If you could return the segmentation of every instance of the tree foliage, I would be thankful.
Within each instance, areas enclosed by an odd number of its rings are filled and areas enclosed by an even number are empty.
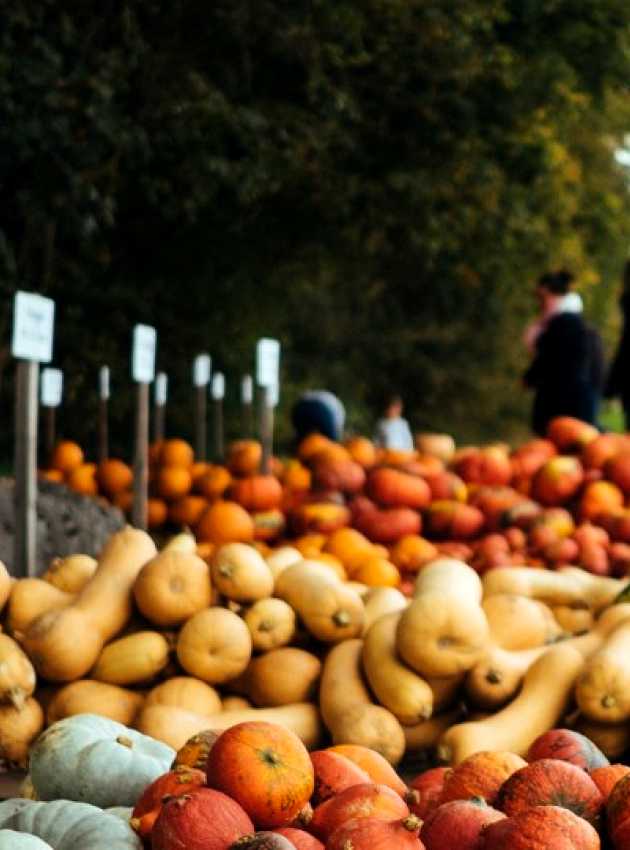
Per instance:
[[[565,263],[576,271],[592,317],[614,332],[614,292],[630,238],[628,182],[612,155],[630,121],[626,84],[630,70],[630,6],[621,0],[392,0],[255,0],[172,0],[110,0],[104,3],[44,0],[15,0],[0,32],[0,269],[5,297],[1,322],[8,337],[11,292],[17,287],[47,292],[58,302],[56,358],[66,371],[68,390],[65,430],[89,442],[96,369],[104,361],[114,369],[116,437],[121,452],[129,439],[128,341],[133,323],[146,320],[158,327],[160,365],[169,372],[174,390],[171,429],[190,434],[190,361],[197,351],[207,349],[225,373],[234,396],[239,375],[251,367],[254,341],[264,333],[282,338],[284,381],[281,414],[303,386],[330,386],[347,402],[353,426],[369,429],[380,393],[399,388],[416,427],[449,429],[466,440],[508,435],[527,427],[527,400],[517,382],[526,358],[519,339],[532,310],[532,281],[548,267]],[[230,428],[238,429],[238,408],[232,397]]]

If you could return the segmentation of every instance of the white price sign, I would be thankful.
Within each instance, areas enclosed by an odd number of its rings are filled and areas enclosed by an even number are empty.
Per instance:
[[[50,362],[52,357],[55,303],[50,299],[36,294],[18,291],[14,297],[13,333],[12,338],[12,355],[17,358],[45,363]]]
[[[256,378],[259,386],[268,388],[270,397],[270,403],[275,406],[278,402],[279,396],[279,375],[280,353],[280,344],[278,340],[269,338],[262,338],[257,342],[256,359]]]
[[[166,405],[168,390],[168,377],[165,373],[161,372],[157,374],[155,379],[154,396],[156,405],[161,406]]]
[[[225,392],[225,379],[223,373],[217,372],[212,376],[211,393],[213,400],[220,400],[224,398]]]
[[[61,370],[50,368],[44,368],[41,374],[40,398],[42,406],[51,407],[58,407],[62,401],[63,381],[63,374]]]
[[[134,381],[141,383],[150,383],[154,380],[155,372],[156,334],[155,328],[145,325],[139,324],[134,327],[133,336],[132,367],[132,376]]]
[[[253,379],[251,375],[244,375],[241,381],[241,399],[243,404],[251,404],[253,401]]]
[[[204,353],[196,356],[193,365],[193,383],[195,387],[202,387],[207,386],[210,381],[211,367],[211,358],[209,354]]]
[[[107,401],[110,397],[110,370],[108,366],[103,366],[99,371],[99,388],[100,398]]]

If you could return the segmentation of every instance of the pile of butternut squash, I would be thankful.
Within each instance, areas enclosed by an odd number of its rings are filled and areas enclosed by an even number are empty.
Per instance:
[[[407,751],[435,750],[441,760],[457,763],[475,751],[498,749],[524,754],[538,734],[569,721],[615,759],[630,743],[630,603],[617,600],[625,582],[569,567],[556,571],[502,566],[480,577],[469,565],[452,558],[435,559],[418,572],[411,598],[391,587],[369,587],[347,580],[331,560],[306,560],[299,550],[284,546],[265,556],[253,546],[234,542],[218,547],[207,561],[199,556],[193,536],[180,534],[158,551],[150,536],[129,526],[112,537],[97,560],[78,554],[56,562],[39,578],[15,580],[0,566],[0,603],[3,631],[0,635],[0,754],[8,763],[25,765],[29,746],[45,725],[78,713],[99,713],[178,748],[201,729],[223,729],[253,717],[280,723],[295,731],[309,747],[318,747],[327,735],[337,744],[358,744],[375,749],[396,765]]]

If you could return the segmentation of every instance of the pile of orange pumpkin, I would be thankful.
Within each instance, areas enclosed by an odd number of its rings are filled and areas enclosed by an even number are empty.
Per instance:
[[[241,440],[229,445],[224,465],[195,461],[192,448],[182,439],[169,439],[150,447],[149,529],[191,527],[208,555],[214,546],[228,542],[254,542],[263,550],[289,540],[307,556],[326,549],[330,534],[342,528],[352,528],[373,546],[373,564],[364,568],[366,583],[409,587],[409,577],[438,553],[452,555],[471,564],[480,572],[506,564],[556,567],[570,562],[598,575],[628,575],[630,567],[630,436],[598,433],[592,426],[565,416],[552,421],[547,438],[531,440],[512,450],[505,444],[458,448],[447,435],[419,435],[417,452],[380,451],[365,437],[352,437],[342,445],[315,434],[302,441],[296,457],[282,461],[273,457],[269,474],[260,473],[262,447],[255,440]],[[131,506],[132,471],[122,460],[110,459],[99,464],[85,463],[79,445],[65,441],[56,446],[49,468],[41,474],[86,495],[101,494],[128,513]]]
[[[152,850],[410,850],[596,850],[609,843],[614,850],[627,850],[630,833],[630,766],[611,763],[592,741],[575,731],[558,727],[534,740],[525,759],[509,751],[478,751],[452,768],[431,768],[406,784],[383,757],[371,749],[354,745],[334,746],[308,753],[294,733],[273,724],[254,721],[241,723],[224,732],[205,731],[191,738],[177,753],[170,771],[153,780],[136,803],[129,823]]]

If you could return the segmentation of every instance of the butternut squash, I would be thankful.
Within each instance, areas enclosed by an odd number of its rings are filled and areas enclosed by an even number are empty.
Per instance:
[[[0,561],[0,611],[3,610],[9,598],[15,580],[10,575],[4,563]]]
[[[250,603],[272,595],[274,586],[274,579],[271,570],[260,553],[253,547],[243,543],[229,543],[219,547],[213,556],[212,565],[212,580],[218,591],[229,599],[241,603]]]
[[[589,738],[607,757],[612,762],[617,762],[630,750],[630,725],[626,723],[616,724],[602,724],[594,722],[581,716],[571,725],[574,729]]]
[[[507,650],[519,650],[528,649],[550,643],[557,639],[562,632],[550,609],[543,603],[528,597],[509,594],[495,594],[483,600],[482,607],[488,621],[491,637],[495,644]]]
[[[477,572],[464,562],[454,558],[438,558],[422,567],[417,576],[414,588],[414,596],[416,597],[427,592],[441,592],[449,594],[456,593],[463,596],[467,599],[480,603],[482,598],[482,584]]]
[[[25,700],[34,694],[36,683],[36,676],[35,671],[30,661],[17,643],[7,635],[0,634],[0,703],[9,703],[19,710],[23,707]]]
[[[40,578],[66,593],[75,595],[81,591],[85,585],[93,576],[97,567],[97,561],[89,555],[81,554],[77,554],[53,560],[48,569]]]
[[[297,735],[309,749],[314,749],[320,744],[322,737],[322,727],[317,709],[312,703],[300,703],[276,708],[227,711],[208,716],[195,714],[173,706],[152,705],[143,709],[136,722],[136,728],[143,733],[163,742],[177,750],[183,746],[190,737],[208,729],[223,731],[239,723],[253,721],[262,721],[279,724],[289,729]]]
[[[621,723],[630,719],[630,620],[618,626],[605,640],[602,646],[587,660],[577,681],[575,694],[577,704],[582,714],[589,720],[609,724]]]
[[[177,654],[179,662],[186,672],[212,685],[226,682],[240,675],[246,668],[250,660],[252,651],[252,641],[248,627],[238,615],[224,608],[214,607],[200,612],[187,621],[180,632],[177,643]]]
[[[595,620],[593,613],[590,608],[582,607],[574,607],[561,605],[552,607],[551,611],[555,619],[562,631],[570,635],[577,635],[585,633],[593,627]]]
[[[295,647],[283,647],[265,653],[252,661],[247,670],[248,696],[257,707],[273,707],[312,700],[316,692],[322,668],[321,661],[311,653]]]
[[[131,616],[133,584],[143,565],[156,554],[155,546],[149,535],[142,531],[127,527],[111,536],[104,548],[94,575],[70,606],[42,614],[30,624],[21,642],[39,674],[51,681],[71,681],[85,675],[93,666],[106,643],[121,630]]]
[[[363,597],[365,611],[363,632],[364,636],[373,623],[384,615],[404,610],[408,604],[408,600],[398,589],[391,587],[375,587],[369,589],[365,597]]]
[[[194,553],[171,549],[161,551],[158,555],[143,566],[133,586],[133,594],[137,607],[150,623],[166,628],[180,625],[196,613],[210,606],[212,594],[209,568],[205,561]]]
[[[27,766],[30,746],[44,728],[44,716],[41,706],[33,697],[29,697],[20,711],[11,705],[0,705],[0,759],[4,759],[12,765],[23,768]]]
[[[143,695],[134,691],[109,684],[88,679],[83,679],[61,687],[51,699],[46,710],[46,720],[49,725],[66,717],[78,714],[97,714],[111,719],[130,727],[144,702]]]
[[[230,711],[252,709],[253,707],[252,703],[247,698],[240,696],[233,695],[222,698],[222,711]]]
[[[162,553],[175,551],[179,552],[183,552],[187,554],[195,554],[197,549],[197,542],[195,536],[188,531],[184,531],[175,535],[168,540],[161,550]]]
[[[16,581],[11,590],[7,607],[7,630],[19,640],[32,622],[43,613],[66,606],[74,601],[75,596],[60,590],[48,582],[38,578],[26,578]]]
[[[310,634],[325,643],[335,643],[356,637],[363,631],[364,607],[361,598],[330,573],[329,568],[322,564],[315,569],[312,561],[303,561],[286,569],[279,577],[276,583],[275,595],[291,605]]]
[[[244,620],[250,631],[254,651],[267,651],[281,647],[290,643],[295,633],[296,623],[295,614],[291,606],[282,600],[270,597],[256,601],[244,616]]]
[[[426,680],[430,687],[433,693],[433,709],[434,713],[440,713],[452,708],[458,698],[461,687],[465,679],[464,673],[453,677],[443,678],[429,678]]]
[[[381,617],[370,628],[364,638],[362,654],[363,670],[372,691],[381,705],[387,708],[404,725],[413,725],[429,718],[433,710],[433,692],[428,682],[406,666],[399,660],[396,650],[396,635],[401,613],[395,612]]]
[[[117,685],[132,685],[144,683],[154,678],[168,664],[170,648],[168,640],[158,632],[140,631],[118,639],[104,647],[91,672],[91,679]]]
[[[330,650],[324,662],[320,684],[319,699],[320,708],[324,722],[331,733],[335,744],[352,743],[368,747],[379,752],[393,764],[398,763],[404,753],[404,734],[401,725],[390,711],[374,704],[363,678],[361,666],[362,644],[361,639],[351,639],[338,644]]]
[[[367,585],[361,582],[352,580],[344,581],[345,586],[350,590],[358,594],[364,603],[367,596],[371,588]]]
[[[458,707],[432,717],[412,726],[403,726],[407,753],[428,750],[432,750],[446,731],[461,720],[463,713],[462,707]]]
[[[608,577],[596,576],[578,568],[568,567],[555,571],[522,567],[499,567],[486,572],[482,579],[484,598],[499,593],[504,593],[526,596],[538,599],[550,605],[559,605],[578,606],[586,604],[595,612],[599,612],[611,604],[623,587],[623,582]]]
[[[184,676],[176,676],[157,685],[149,691],[144,702],[145,706],[156,705],[168,705],[187,710],[197,714],[206,715],[215,714],[222,710],[222,702],[218,693],[214,688],[197,678]]]
[[[436,592],[430,591],[416,597],[402,614],[399,621],[396,640],[397,650],[402,660],[420,675],[427,677],[451,677],[472,668],[483,655],[490,642],[489,626],[483,610],[476,600],[457,593]]]
[[[299,550],[291,546],[283,546],[274,550],[266,557],[266,561],[272,573],[275,582],[282,571],[294,564],[302,560],[303,556]]]
[[[474,705],[489,710],[505,705],[516,693],[527,670],[545,652],[545,647],[536,648],[514,652],[493,646],[475,667],[468,673],[466,681],[466,691]],[[613,606],[602,613],[592,630],[586,634],[564,641],[576,649],[586,658],[600,647],[604,639],[619,625],[630,618],[630,602]]]
[[[458,724],[450,728],[442,737],[438,746],[438,755],[442,761],[458,764],[473,753],[485,750],[504,750],[525,756],[532,743],[539,735],[555,726],[563,715],[584,662],[582,654],[566,642],[550,648],[532,665],[525,675],[521,692],[509,705],[497,713],[481,721]]]

